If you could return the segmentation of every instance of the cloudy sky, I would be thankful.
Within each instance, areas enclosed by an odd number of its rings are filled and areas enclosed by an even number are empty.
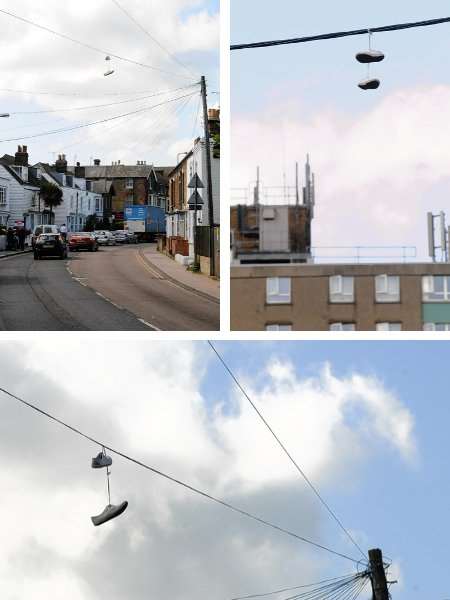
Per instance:
[[[0,577],[4,600],[65,596],[66,600],[145,599],[196,600],[200,598],[226,599],[353,573],[353,563],[292,539],[218,506],[121,458],[112,456],[112,502],[129,501],[128,510],[119,518],[95,529],[89,516],[100,513],[106,503],[105,473],[90,468],[90,459],[100,449],[0,393],[0,480],[1,514]],[[448,499],[450,494],[446,465],[449,409],[444,394],[447,347],[440,343],[396,343],[396,353],[390,352],[394,343],[372,342],[218,343],[218,347],[298,461],[363,548],[381,546],[394,563],[392,576],[400,578],[393,598],[400,600],[430,598],[448,598],[445,577]],[[357,552],[311,493],[234,387],[206,343],[90,343],[88,355],[84,341],[1,342],[0,385],[34,403],[103,442],[251,512],[356,559]]]
[[[232,186],[245,188],[256,176],[256,164],[260,165],[263,184],[270,186],[282,185],[285,170],[288,184],[295,182],[295,160],[302,166],[307,152],[311,153],[313,168],[317,177],[317,210],[313,230],[313,246],[346,246],[363,245],[386,246],[416,246],[420,258],[426,258],[426,211],[449,210],[450,186],[449,106],[450,102],[449,52],[449,24],[436,27],[373,35],[373,47],[386,53],[385,62],[375,65],[373,72],[382,82],[378,91],[362,92],[356,84],[366,76],[366,69],[354,59],[355,53],[368,47],[368,39],[362,36],[314,43],[233,52],[231,58],[232,94]],[[281,10],[273,11],[273,3],[266,0],[232,1],[232,43],[241,43],[369,27],[448,16],[448,3],[444,0],[404,0],[364,3],[354,0],[338,3],[321,0],[305,3],[286,0]]]
[[[100,49],[97,53],[0,13],[2,33],[0,44],[0,112],[11,112],[10,119],[0,119],[0,141],[23,137],[21,141],[0,142],[0,153],[14,154],[18,143],[28,144],[32,161],[52,162],[57,154],[65,152],[70,163],[77,161],[88,165],[94,157],[107,164],[119,160],[133,164],[140,160],[161,165],[175,164],[177,153],[188,150],[201,125],[198,114],[199,98],[196,87],[181,89],[199,80],[201,74],[206,75],[210,91],[209,102],[211,106],[219,104],[218,85],[219,0],[128,0],[119,2],[158,42],[151,39],[121,11],[113,0],[68,0],[63,3],[53,0],[39,3],[31,0],[19,0],[12,5],[0,0],[0,8]],[[181,99],[150,110],[89,128],[26,140],[26,136],[104,119],[146,108],[177,97]],[[148,65],[152,70],[112,58],[108,64],[104,51]],[[46,113],[40,111],[81,108],[84,110]],[[108,67],[116,70],[112,76],[104,77]],[[160,45],[175,57],[170,58]],[[36,114],[12,114],[25,112]],[[180,98],[194,93],[192,97]],[[103,105],[121,102],[112,106]]]

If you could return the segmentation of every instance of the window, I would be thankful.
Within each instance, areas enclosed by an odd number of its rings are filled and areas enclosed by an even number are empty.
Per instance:
[[[88,211],[90,214],[91,208],[91,200],[89,197],[88,202]]]
[[[432,323],[428,322],[430,323],[424,323],[423,330],[426,331],[450,331],[450,323]]]
[[[96,208],[95,207],[96,212],[99,212],[100,210],[100,199],[98,198],[96,198],[95,206]]]
[[[354,280],[353,276],[345,276],[337,275],[329,277],[329,286],[330,302],[337,303],[350,303],[354,301]]]
[[[6,200],[7,188],[3,186],[0,186],[0,206],[6,206]]]
[[[423,301],[446,302],[450,301],[450,276],[436,275],[438,276],[424,276],[422,279],[422,283]]]
[[[265,328],[266,331],[291,331],[292,329],[292,325],[290,324],[267,324]]]
[[[402,329],[402,324],[398,322],[381,322],[376,324],[376,330],[379,331],[401,331]]]
[[[271,278],[267,278],[266,283],[266,300],[268,304],[285,304],[291,302],[291,281],[290,277],[273,277]]]
[[[0,215],[0,225],[7,225],[7,221],[8,219],[7,215]]]
[[[337,322],[335,323],[331,323],[329,327],[330,331],[355,331],[355,323],[347,323]]]
[[[133,189],[134,187],[134,181],[131,177],[130,179],[127,179],[126,186],[127,189]]]
[[[393,275],[387,275],[383,274],[375,277],[375,288],[376,302],[382,303],[385,302],[400,302],[400,280],[399,276]]]

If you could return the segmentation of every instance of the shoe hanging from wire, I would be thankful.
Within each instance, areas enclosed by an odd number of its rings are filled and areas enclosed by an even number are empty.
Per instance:
[[[377,50],[373,50],[371,42],[372,33],[369,29],[369,49],[364,51],[358,52],[356,55],[356,60],[360,63],[367,64],[367,78],[359,83],[358,87],[363,90],[369,90],[378,89],[380,85],[380,81],[378,78],[374,78],[370,76],[370,64],[380,62],[384,60],[385,56],[383,52]]]
[[[111,58],[109,55],[105,57],[105,61],[107,61],[108,68],[104,74],[105,77],[112,75],[115,71],[111,67]]]
[[[112,464],[112,459],[106,453],[105,448],[102,448],[102,450],[96,457],[92,458],[92,462],[91,464],[92,468],[97,469],[106,467],[107,489],[108,503],[103,511],[98,515],[91,517],[92,522],[96,527],[122,514],[126,509],[128,505],[127,500],[117,505],[113,505],[111,502],[110,479],[110,472],[109,468]]]

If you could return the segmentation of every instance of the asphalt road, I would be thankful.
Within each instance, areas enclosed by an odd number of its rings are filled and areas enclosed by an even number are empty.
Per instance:
[[[69,260],[49,259],[34,261],[31,254],[0,260],[0,330],[35,331],[82,330],[131,331],[159,329],[164,330],[210,330],[219,328],[219,304],[178,286],[147,269],[144,264],[136,259],[136,246],[125,247],[103,248],[98,253],[81,253],[69,254]],[[70,269],[78,278],[71,276]]]
[[[140,244],[110,247],[104,247],[97,253],[79,253],[72,259],[70,268],[81,281],[118,305],[138,316],[155,329],[179,331],[219,330],[220,325],[220,311],[219,302],[199,292],[181,286],[143,258],[138,251],[146,246]]]

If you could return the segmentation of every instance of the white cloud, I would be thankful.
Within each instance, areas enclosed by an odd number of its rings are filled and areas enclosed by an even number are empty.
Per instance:
[[[63,7],[55,0],[38,3],[27,0],[17,0],[12,12],[105,51],[105,54],[92,51],[1,14],[3,46],[9,50],[0,54],[1,88],[62,93],[77,93],[77,97],[54,95],[17,95],[0,91],[1,111],[51,110],[101,104],[131,98],[141,91],[149,93],[176,89],[196,81],[198,73],[217,51],[219,36],[219,15],[207,12],[207,1],[176,0],[164,1],[129,0],[120,4],[177,60],[194,72],[193,76],[141,31],[109,0],[90,2],[86,0],[67,0]],[[137,115],[67,134],[60,134],[27,140],[32,162],[52,160],[52,153],[65,152],[70,160],[76,159],[88,164],[91,157],[98,157],[107,162],[119,160],[133,164],[138,160],[167,162],[169,155],[164,150],[191,129],[196,105],[193,99],[184,109],[184,99]],[[12,115],[2,130],[1,139],[9,139],[108,118],[158,104],[163,100],[191,92],[180,90],[167,95],[127,104],[74,112],[24,116]],[[107,52],[152,66],[154,70],[139,67],[114,58],[109,64],[104,60]],[[14,153],[17,142],[0,143],[0,152]],[[208,66],[206,74],[213,78],[217,69]],[[109,78],[103,75],[109,66],[116,71]],[[109,94],[124,93],[121,97]]]
[[[311,152],[313,168],[317,176],[317,209],[313,232],[313,246],[373,245],[378,246],[417,246],[420,257],[426,257],[426,211],[447,208],[450,192],[450,152],[446,124],[450,102],[450,86],[436,85],[432,87],[415,87],[397,91],[383,97],[372,110],[349,116],[330,110],[318,111],[302,119],[301,100],[277,101],[276,106],[253,115],[234,115],[232,126],[233,139],[232,156],[233,179],[237,187],[244,186],[254,178],[254,169],[258,163],[261,167],[263,181],[268,185],[280,185],[282,181],[282,128],[285,132],[286,159],[292,162],[292,179],[295,160],[302,161],[307,152]]]

